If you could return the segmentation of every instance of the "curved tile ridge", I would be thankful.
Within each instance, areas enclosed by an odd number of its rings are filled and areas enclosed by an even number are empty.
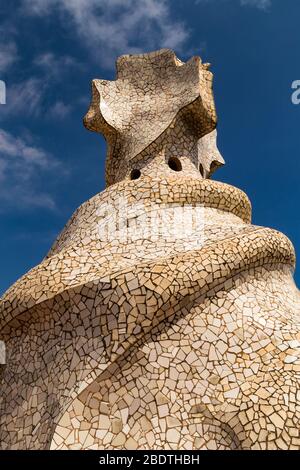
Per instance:
[[[170,286],[174,280],[174,286],[175,292],[178,285],[177,278],[185,278],[185,286],[191,284],[198,290],[207,286],[212,287],[214,282],[218,283],[246,269],[267,264],[286,264],[294,268],[295,262],[295,255],[293,245],[287,237],[279,232],[266,228],[259,228],[250,233],[245,233],[205,246],[201,249],[187,252],[149,262],[135,264],[123,269],[117,266],[116,260],[107,261],[91,254],[91,247],[71,249],[66,257],[66,251],[47,259],[24,276],[11,287],[2,298],[0,304],[0,329],[13,319],[30,308],[54,298],[55,296],[92,282],[98,286],[101,294],[101,283],[106,290],[111,282],[126,272],[132,272],[139,280],[139,273],[148,272],[157,265],[162,266],[158,279],[164,278]],[[145,282],[141,280],[140,287],[148,288]],[[157,284],[160,291],[161,279]],[[173,291],[167,294],[173,296]],[[112,286],[113,290],[118,286]]]
[[[86,234],[91,235],[91,224],[95,224],[99,218],[97,214],[102,204],[108,204],[113,207],[118,204],[121,198],[129,204],[135,203],[148,205],[152,203],[173,204],[173,203],[186,204],[197,204],[231,213],[242,219],[246,223],[251,223],[251,204],[249,199],[245,193],[236,187],[216,181],[204,179],[181,177],[172,177],[164,179],[147,177],[145,176],[135,181],[123,181],[112,186],[83,203],[74,213],[54,243],[47,256],[47,258],[57,253],[63,249],[75,243],[80,244],[80,239],[84,238]]]
[[[151,316],[146,309],[143,319],[145,324],[137,318],[137,322],[130,325],[130,329],[118,339],[111,348],[106,349],[106,363],[99,362],[96,368],[92,369],[85,377],[78,388],[72,390],[70,396],[70,400],[79,399],[85,402],[90,388],[95,382],[99,382],[108,378],[116,372],[120,366],[120,361],[125,361],[132,350],[132,347],[137,348],[144,342],[146,337],[161,323],[169,320],[177,314],[183,311],[188,312],[190,308],[201,299],[203,300],[211,292],[221,291],[225,287],[229,290],[227,286],[228,282],[233,288],[236,277],[244,270],[240,270],[233,275],[224,276],[211,283],[207,283],[203,288],[199,290],[195,289],[193,296],[188,294],[178,296],[179,288],[185,288],[184,282],[187,278],[179,278],[180,287],[176,288],[172,296],[165,301],[155,305],[151,304],[151,309],[156,313]],[[290,271],[287,265],[277,264],[265,264],[264,267],[273,270],[283,270],[287,276],[290,276]],[[261,268],[258,264],[253,264],[249,268]],[[156,285],[159,286],[159,282],[166,278],[162,277],[156,281]],[[170,286],[177,285],[174,281]],[[288,333],[288,341],[290,341],[290,336]],[[298,296],[300,303],[300,293]],[[296,319],[291,319],[292,323]],[[143,296],[146,300],[147,295]],[[134,334],[131,333],[134,328]],[[158,265],[160,270],[161,265]],[[138,328],[141,331],[137,332]]]

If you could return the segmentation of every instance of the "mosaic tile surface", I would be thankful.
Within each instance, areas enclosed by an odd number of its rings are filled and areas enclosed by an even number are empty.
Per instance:
[[[272,229],[251,225],[251,205],[246,195],[235,187],[208,179],[224,161],[216,146],[216,116],[212,93],[212,74],[199,58],[193,58],[184,65],[169,49],[153,53],[118,58],[116,81],[93,80],[91,106],[84,120],[87,128],[104,134],[108,144],[106,177],[107,189],[81,205],[74,214],[43,261],[14,284],[0,300],[0,339],[5,345],[7,363],[0,368],[0,449],[300,449],[300,327],[300,294],[293,281],[295,256],[292,244],[284,235]]]

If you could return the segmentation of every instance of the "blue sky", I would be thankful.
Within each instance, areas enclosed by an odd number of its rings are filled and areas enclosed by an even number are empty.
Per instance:
[[[227,164],[215,174],[215,179],[232,184],[244,190],[253,202],[253,223],[275,228],[287,234],[300,254],[300,217],[298,205],[300,198],[300,135],[299,131],[300,107],[291,103],[292,81],[300,79],[299,36],[300,0],[12,0],[0,5],[0,79],[7,83],[7,105],[0,105],[0,293],[19,277],[43,258],[57,235],[78,205],[104,189],[105,144],[103,138],[84,129],[81,121],[90,101],[90,81],[94,78],[114,79],[114,58],[123,53],[133,53],[171,47],[183,61],[196,53],[206,62],[211,62],[214,75],[214,91],[219,120],[218,129],[218,144]],[[295,277],[300,285],[300,268]]]

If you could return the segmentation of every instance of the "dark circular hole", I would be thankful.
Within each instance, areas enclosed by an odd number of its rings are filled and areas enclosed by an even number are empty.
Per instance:
[[[169,159],[168,162],[169,167],[174,171],[180,171],[182,170],[182,166],[180,160],[178,158],[174,157],[173,157]]]
[[[199,167],[199,171],[202,177],[204,177],[204,169],[202,164],[200,164]]]
[[[141,171],[138,169],[133,169],[130,174],[130,176],[131,180],[134,180],[138,179],[141,175]]]

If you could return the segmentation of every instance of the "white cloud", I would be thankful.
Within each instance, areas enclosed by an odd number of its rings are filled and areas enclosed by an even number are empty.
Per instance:
[[[61,101],[57,101],[48,111],[48,116],[58,119],[62,119],[66,117],[71,112],[72,108],[72,106]]]
[[[35,14],[40,15],[44,15],[48,13],[50,8],[58,4],[60,0],[23,0],[23,3],[26,11]]]
[[[5,176],[5,173],[7,166],[6,162],[0,158],[0,183],[1,183]]]
[[[3,109],[2,117],[8,114],[17,114],[24,113],[37,116],[41,112],[44,95],[47,87],[46,81],[36,77],[34,77],[12,85],[7,88],[6,106]]]
[[[109,67],[113,64],[116,57],[123,53],[136,53],[163,47],[170,47],[180,52],[188,36],[188,32],[184,24],[171,18],[170,6],[171,2],[164,0],[23,0],[23,6],[27,14],[44,15],[59,12],[65,23],[75,28],[76,33],[95,57],[102,61],[102,65]]]
[[[53,78],[58,79],[65,75],[66,72],[71,70],[71,68],[78,67],[80,66],[78,62],[71,56],[57,56],[51,52],[46,52],[41,54],[36,57],[34,61],[34,65],[41,69],[47,76]]]
[[[39,86],[40,96],[37,92],[36,98],[40,98],[36,100],[37,108],[41,109],[43,95],[51,85],[65,78],[66,74],[76,68],[82,67],[73,57],[67,55],[63,56],[58,56],[50,52],[46,52],[36,57],[33,63],[37,67],[43,72],[43,78],[38,81],[43,83],[43,87]],[[57,119],[57,118],[61,119],[66,117],[71,111],[73,107],[69,104],[65,103],[61,100],[57,100],[51,107],[44,107],[44,112],[45,116]]]
[[[56,101],[53,105],[49,106],[47,103],[46,97],[53,83],[45,76],[41,77],[34,77],[12,85],[7,88],[6,105],[1,108],[1,114],[0,118],[2,121],[10,116],[28,116],[39,117],[41,114],[43,117],[58,118],[64,118],[70,113],[72,106],[60,100]]]
[[[7,207],[42,207],[50,209],[55,209],[55,203],[50,194],[36,190],[36,180],[44,173],[52,170],[56,170],[59,164],[49,153],[38,147],[28,143],[25,139],[17,137],[0,128],[0,177],[1,181],[0,190],[0,194],[2,210]]]
[[[49,106],[47,96],[58,82],[65,79],[67,73],[81,66],[76,60],[69,56],[57,56],[50,52],[46,52],[37,56],[32,63],[35,66],[34,75],[20,82],[14,83],[9,83],[6,89],[6,105],[1,107],[1,111],[0,120],[2,121],[10,116],[20,115],[24,115],[37,117],[41,115],[52,117],[65,117],[73,107],[59,100],[53,106]],[[1,71],[1,51],[0,53],[0,73]],[[4,65],[4,56],[2,56],[3,62]],[[7,61],[7,69],[9,65]]]
[[[6,71],[16,62],[18,58],[17,47],[14,41],[10,41],[5,43],[0,43],[0,72],[2,73]]]
[[[0,128],[0,155],[4,155],[10,158],[19,158],[25,163],[29,165],[36,165],[40,167],[44,167],[49,165],[49,158],[46,152],[36,147],[28,145],[23,139],[16,137]]]
[[[272,1],[273,0],[234,0],[237,1],[242,6],[250,6],[255,7],[262,10],[267,10],[271,7]],[[196,4],[216,2],[221,0],[196,0],[195,1]],[[222,0],[223,1],[223,2],[228,1],[233,1],[231,0]]]

